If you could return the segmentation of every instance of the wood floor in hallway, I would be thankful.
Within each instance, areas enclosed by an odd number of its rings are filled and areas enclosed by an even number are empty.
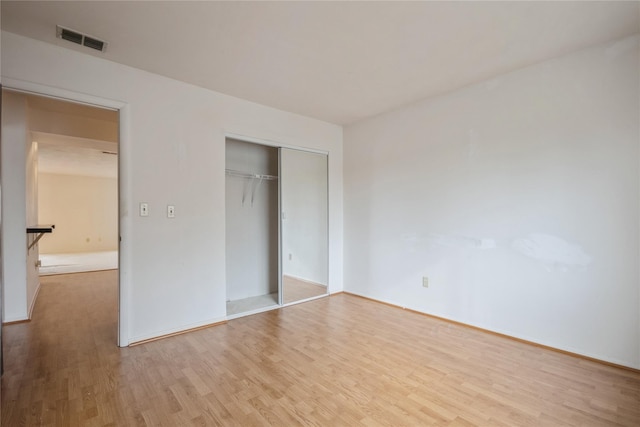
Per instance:
[[[2,426],[251,426],[256,425],[297,426],[640,426],[640,374],[555,352],[345,294],[338,295],[230,321],[225,324],[128,348],[116,348],[116,271],[44,277],[31,323],[4,326],[5,373],[2,379]]]

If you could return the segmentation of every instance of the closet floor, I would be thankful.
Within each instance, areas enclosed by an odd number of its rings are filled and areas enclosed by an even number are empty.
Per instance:
[[[227,304],[227,316],[236,314],[249,312],[267,307],[278,305],[278,293],[273,293],[271,294],[261,295],[238,300],[228,301]]]

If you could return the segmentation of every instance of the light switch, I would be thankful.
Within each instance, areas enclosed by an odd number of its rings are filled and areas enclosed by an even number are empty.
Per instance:
[[[149,214],[149,208],[148,203],[144,202],[141,202],[139,206],[139,215],[142,217],[147,217]]]
[[[173,205],[167,205],[167,218],[175,218],[175,206]]]

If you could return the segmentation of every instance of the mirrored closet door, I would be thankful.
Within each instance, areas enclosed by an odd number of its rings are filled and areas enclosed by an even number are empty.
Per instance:
[[[282,260],[282,303],[286,304],[314,297],[328,293],[328,214],[327,191],[327,155],[292,149],[280,148],[281,224]]]
[[[269,146],[228,138],[226,142],[226,243],[227,317],[234,317],[254,313],[328,294],[328,250],[327,155],[307,151]]]

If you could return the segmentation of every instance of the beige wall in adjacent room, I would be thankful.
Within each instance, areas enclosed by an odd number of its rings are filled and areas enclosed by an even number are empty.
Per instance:
[[[55,229],[53,233],[44,237],[40,242],[40,253],[71,253],[116,250],[118,245],[118,212],[117,179],[110,178],[49,174],[41,173],[39,177],[38,203],[39,207],[39,224],[55,224]]]

